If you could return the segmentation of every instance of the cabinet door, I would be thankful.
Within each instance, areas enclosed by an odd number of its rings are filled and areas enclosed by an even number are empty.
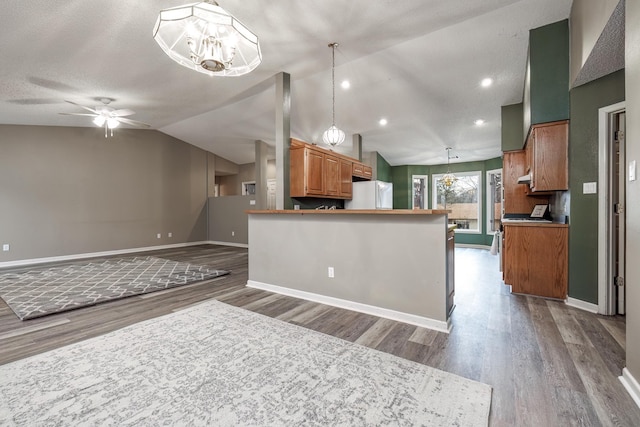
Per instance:
[[[559,191],[568,190],[568,122],[560,123],[542,126],[538,126],[532,130],[534,140],[532,156],[533,180],[531,184],[531,188],[533,192],[544,191]]]
[[[331,196],[335,196],[339,195],[340,191],[340,160],[336,157],[328,155],[325,155],[325,194]]]
[[[310,195],[325,195],[324,178],[325,157],[323,153],[312,150],[305,149],[306,153],[306,160],[307,164],[306,171],[306,193]]]
[[[517,184],[517,178],[526,174],[526,154],[524,150],[511,151],[504,152],[503,161],[503,165],[504,213],[515,213],[526,214],[530,213],[535,205],[541,203],[545,203],[540,198],[530,197],[527,196],[528,185],[524,184]]]
[[[352,195],[352,166],[353,162],[344,159],[340,159],[340,196],[350,199]]]
[[[504,283],[512,286],[512,292],[561,299],[566,299],[568,279],[568,229],[563,227],[516,226],[505,225],[505,250]]]

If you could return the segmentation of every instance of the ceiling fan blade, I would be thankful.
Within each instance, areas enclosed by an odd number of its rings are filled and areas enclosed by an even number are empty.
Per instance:
[[[66,102],[76,106],[80,107],[86,110],[90,111],[95,114],[98,114],[99,116],[99,112],[96,110],[92,108],[67,100],[64,101]]]
[[[135,114],[135,112],[129,109],[119,109],[110,112],[111,115],[117,117],[127,116]]]
[[[87,116],[94,117],[98,116],[96,114],[88,113],[67,113],[61,112],[58,114],[65,115],[82,116]]]
[[[134,120],[124,118],[120,117],[117,117],[116,119],[121,122],[127,124],[135,126],[150,127],[152,126],[146,123]]]

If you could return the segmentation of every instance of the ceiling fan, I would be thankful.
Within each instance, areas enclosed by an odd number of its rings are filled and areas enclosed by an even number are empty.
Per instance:
[[[105,139],[108,135],[109,129],[113,137],[113,129],[122,123],[135,126],[150,127],[150,125],[146,123],[126,118],[128,116],[135,114],[135,112],[129,109],[114,109],[108,105],[114,100],[110,98],[101,98],[102,105],[97,106],[93,108],[89,107],[67,100],[64,101],[66,102],[82,108],[91,112],[92,113],[58,113],[64,115],[70,115],[94,117],[92,122],[99,127],[104,127],[105,131]]]

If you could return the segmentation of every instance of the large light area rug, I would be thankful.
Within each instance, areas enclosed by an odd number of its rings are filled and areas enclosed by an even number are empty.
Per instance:
[[[109,334],[0,366],[0,425],[90,425],[109,426],[132,425],[299,426],[487,426],[491,399],[490,386],[255,313],[210,300],[184,310],[127,327]]]
[[[155,257],[141,257],[118,258],[96,261],[83,261],[61,266],[47,267],[32,267],[24,271],[0,274],[0,296],[20,319],[24,320],[95,304],[106,301],[168,289],[218,277],[230,273],[228,271]]]

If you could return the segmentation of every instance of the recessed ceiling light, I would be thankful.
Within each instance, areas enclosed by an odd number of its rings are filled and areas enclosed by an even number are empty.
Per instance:
[[[382,118],[379,120],[379,124],[382,126],[386,126],[388,122],[386,118]]]
[[[341,87],[344,89],[349,89],[350,87],[350,82],[347,80],[345,80],[341,82]]]
[[[491,78],[486,78],[481,81],[481,86],[484,87],[488,87],[492,85],[493,81]]]
[[[484,124],[485,122],[486,121],[482,119],[478,119],[474,121],[474,123],[476,126],[480,126]]]

